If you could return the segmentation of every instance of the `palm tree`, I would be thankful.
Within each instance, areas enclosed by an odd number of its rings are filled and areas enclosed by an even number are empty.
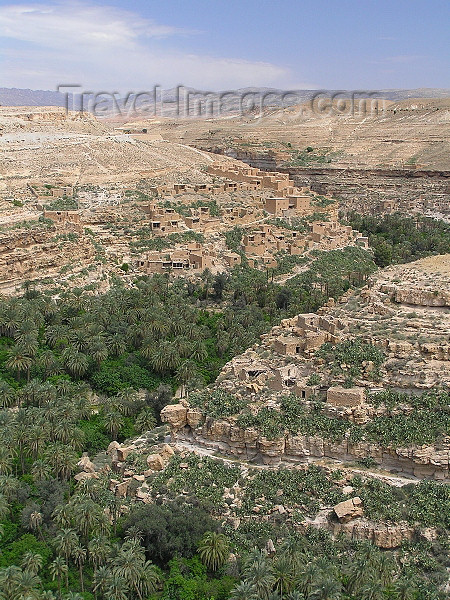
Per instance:
[[[60,370],[60,364],[52,350],[44,350],[39,356],[37,360],[37,365],[44,370],[44,378],[47,379],[50,375],[57,374]]]
[[[269,595],[272,590],[275,580],[271,567],[265,558],[263,559],[257,560],[253,563],[250,566],[246,571],[246,578],[255,588],[257,596],[263,600],[268,600]]]
[[[46,427],[40,426],[32,427],[30,428],[27,443],[29,450],[30,451],[26,453],[31,455],[33,459],[37,459],[37,457],[42,451],[45,445],[49,439],[48,431]]]
[[[136,545],[134,547],[124,551],[123,547],[117,556],[114,561],[114,573],[125,580],[130,587],[134,588],[140,600],[143,598],[140,589],[140,585],[142,569],[142,561],[140,560],[140,554]]]
[[[387,553],[382,553],[378,558],[376,566],[377,577],[385,587],[389,586],[392,581],[393,574],[394,570],[394,563],[392,557]]]
[[[27,374],[27,380],[29,380],[30,369],[33,363],[33,359],[25,353],[21,347],[15,344],[8,352],[8,358],[6,362],[6,367],[16,372],[20,380],[21,373],[26,372]]]
[[[191,353],[191,358],[198,361],[202,361],[206,359],[208,355],[208,352],[205,343],[201,341],[197,341],[193,346]]]
[[[320,569],[312,562],[310,562],[302,569],[298,578],[297,586],[302,593],[307,597],[311,592],[313,584],[317,581],[321,574]]]
[[[64,350],[62,354],[62,359],[65,366],[69,373],[76,377],[81,377],[87,371],[88,367],[88,361],[87,356],[70,345],[69,347]]]
[[[91,539],[88,545],[89,560],[93,564],[94,570],[97,570],[99,567],[106,559],[110,552],[110,546],[109,539],[104,536],[98,536]]]
[[[9,504],[6,497],[2,494],[0,494],[0,521],[2,520],[8,515],[9,511]]]
[[[0,486],[1,494],[5,499],[9,503],[13,502],[17,491],[20,486],[20,483],[18,479],[12,476],[6,475],[0,475]]]
[[[368,583],[362,588],[361,592],[361,596],[366,600],[383,600],[385,597],[385,587],[380,581],[373,580]]]
[[[23,569],[30,572],[35,575],[38,573],[41,568],[43,563],[43,559],[40,554],[29,551],[23,555],[21,565]]]
[[[132,415],[135,411],[135,407],[138,400],[138,395],[136,391],[132,388],[129,387],[122,390],[117,394],[117,398],[116,402],[119,408],[119,410],[124,416],[128,416]]]
[[[33,358],[35,357],[39,346],[37,337],[37,333],[29,332],[16,337],[17,343],[25,354]]]
[[[8,447],[4,446],[0,446],[0,475],[7,475],[11,473],[13,466],[13,458],[10,451]]]
[[[100,505],[88,497],[79,497],[74,504],[74,513],[77,530],[79,531],[86,545],[90,534],[94,531],[107,530],[108,524],[106,517]]]
[[[152,430],[156,425],[156,421],[152,407],[145,407],[137,416],[134,424],[135,428],[139,433],[143,433]]]
[[[58,534],[55,539],[55,547],[58,553],[64,556],[67,565],[69,561],[69,558],[79,543],[78,537],[76,533],[73,529],[66,528],[61,530]],[[66,587],[68,590],[68,571],[66,571]]]
[[[37,459],[33,464],[31,470],[32,475],[35,482],[43,480],[49,479],[51,472],[51,468],[49,464],[43,459]]]
[[[18,566],[12,565],[0,570],[0,588],[5,596],[7,600],[12,600],[16,596],[18,584],[19,583],[22,571]]]
[[[64,596],[64,600],[84,600],[84,596],[83,595],[72,591],[70,592]]]
[[[68,567],[63,557],[59,556],[49,565],[49,572],[51,577],[53,581],[57,578],[58,588],[58,595],[61,599],[61,585],[63,577],[66,577],[66,581],[67,579]]]
[[[41,582],[40,578],[35,574],[26,570],[21,572],[18,578],[17,585],[20,591],[20,598],[26,598],[30,600],[40,600],[40,590],[37,589]]]
[[[78,457],[72,448],[59,442],[55,442],[47,447],[43,458],[50,464],[51,464],[57,477],[59,477],[63,480],[67,480],[75,468],[78,461]]]
[[[139,587],[143,598],[145,598],[156,591],[157,585],[160,581],[160,576],[158,571],[154,564],[150,561],[145,561],[142,566],[140,576]]]
[[[70,527],[71,521],[72,511],[70,506],[66,504],[61,504],[56,507],[52,514],[52,516],[56,524],[61,528],[66,528]]]
[[[106,345],[109,351],[112,356],[119,356],[125,352],[127,348],[125,340],[121,334],[115,334],[106,340]]]
[[[113,572],[109,578],[108,585],[106,591],[106,595],[109,600],[128,600],[129,587],[125,579],[118,574]]]
[[[180,365],[177,370],[177,377],[180,382],[185,386],[190,382],[194,381],[199,375],[198,367],[197,363],[193,360],[184,360]]]
[[[100,336],[95,336],[90,340],[89,345],[88,352],[99,368],[101,363],[108,358],[108,350],[106,346],[102,337]]]
[[[294,590],[287,596],[287,600],[304,600],[305,596],[300,592],[296,590]]]
[[[7,408],[11,406],[14,401],[14,396],[15,396],[13,388],[5,381],[1,380],[0,383],[0,408]]]
[[[172,370],[176,370],[181,361],[176,345],[169,341],[162,341],[152,352],[150,358],[150,364],[155,371],[159,373],[164,374]]]
[[[86,559],[86,549],[79,545],[72,549],[72,556],[79,569],[80,585],[82,593],[84,591],[83,567]]]
[[[29,520],[29,526],[31,530],[39,532],[38,533],[42,540],[43,540],[43,538],[41,530],[41,526],[43,521],[43,517],[42,513],[37,511],[34,511],[30,513]]]
[[[361,555],[356,555],[350,566],[348,574],[346,589],[352,594],[354,594],[360,591],[370,577],[371,569],[367,565],[366,561]]]
[[[404,579],[399,579],[395,584],[395,588],[396,598],[399,600],[414,600],[416,597],[416,587],[412,584],[410,580]]]
[[[256,590],[253,584],[247,581],[245,581],[240,583],[232,589],[231,593],[230,600],[257,600],[258,596],[256,594]]]
[[[225,563],[229,556],[229,542],[225,535],[214,532],[206,532],[199,544],[199,554],[201,560],[210,571],[215,571]]]
[[[107,430],[111,435],[114,441],[116,440],[120,429],[124,424],[123,416],[117,411],[109,411],[103,415],[103,421],[105,426]]]
[[[336,578],[327,577],[327,578],[318,581],[314,586],[311,593],[308,597],[312,600],[338,600],[341,598],[342,586],[341,582]]]
[[[293,577],[292,561],[288,555],[282,554],[273,561],[273,571],[275,579],[274,586],[276,590],[280,593],[281,599],[283,599],[285,593],[290,591],[291,587],[292,587]]]
[[[111,573],[107,567],[103,566],[95,570],[93,580],[93,590],[95,597],[99,591],[103,595],[104,595],[108,587],[110,581]]]

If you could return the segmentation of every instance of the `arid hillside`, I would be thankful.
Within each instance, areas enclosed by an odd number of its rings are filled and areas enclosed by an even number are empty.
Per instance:
[[[31,180],[60,181],[73,185],[80,185],[89,183],[106,184],[118,182],[137,181],[143,178],[190,172],[195,178],[202,180],[201,166],[213,161],[204,153],[176,142],[154,141],[148,136],[137,137],[123,134],[100,122],[89,114],[71,113],[67,116],[62,108],[31,108],[27,107],[11,108],[0,108],[0,147],[1,151],[0,166],[0,191],[23,187]]]
[[[283,152],[285,162],[296,161],[295,150],[303,150],[309,147],[320,151],[318,156],[325,155],[324,165],[373,167],[385,165],[391,167],[418,165],[428,168],[446,170],[450,168],[449,152],[450,124],[450,99],[412,99],[394,103],[386,102],[384,110],[381,105],[372,114],[368,102],[364,111],[359,103],[334,104],[312,109],[309,104],[281,109],[266,109],[263,115],[203,120],[184,120],[153,124],[149,122],[149,130],[160,132],[164,139],[195,145],[200,148],[222,151],[237,149],[257,152],[261,154],[273,151]],[[307,163],[317,167],[317,156],[311,154]]]

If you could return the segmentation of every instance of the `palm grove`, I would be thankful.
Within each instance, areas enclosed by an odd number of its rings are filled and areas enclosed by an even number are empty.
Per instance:
[[[99,452],[113,439],[124,440],[158,425],[160,409],[171,400],[173,390],[180,384],[193,389],[212,382],[225,362],[254,343],[260,335],[284,317],[319,308],[330,296],[338,296],[351,286],[363,284],[376,267],[370,254],[358,248],[316,254],[307,270],[279,286],[268,273],[237,266],[231,273],[213,276],[206,270],[197,283],[160,276],[139,279],[130,289],[118,282],[107,294],[94,296],[81,289],[39,292],[27,284],[21,297],[0,301],[0,482],[0,598],[7,600],[56,598],[121,600],[159,597],[168,600],[247,598],[325,598],[393,598],[439,598],[439,580],[420,575],[413,586],[403,580],[399,560],[361,544],[318,538],[314,531],[300,537],[278,532],[286,541],[273,552],[250,550],[251,545],[264,544],[273,532],[245,543],[223,533],[209,503],[194,496],[141,508],[130,505],[124,513],[122,503],[107,487],[107,476],[74,484],[72,477],[82,451]],[[427,570],[421,563],[415,567],[419,575]]]

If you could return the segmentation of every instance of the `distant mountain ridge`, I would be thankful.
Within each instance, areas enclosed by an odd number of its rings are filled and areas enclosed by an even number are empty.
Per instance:
[[[0,92],[0,105],[5,106],[65,106],[66,102],[65,94],[56,91],[46,90],[37,90],[1,87]],[[387,100],[394,101],[399,101],[411,98],[445,98],[450,97],[450,89],[438,88],[419,88],[415,89],[367,90],[367,93],[372,92]],[[274,88],[260,88],[251,87],[232,90],[238,97],[246,93],[267,94],[271,93],[280,95],[288,91]],[[351,93],[351,90],[288,90],[298,95],[295,103],[309,100],[319,91],[326,91],[333,95],[339,91]],[[172,102],[176,99],[177,88],[162,90],[165,102]],[[196,90],[187,86],[183,86],[184,92],[207,94],[206,90]],[[215,92],[210,92],[219,95],[226,91]]]

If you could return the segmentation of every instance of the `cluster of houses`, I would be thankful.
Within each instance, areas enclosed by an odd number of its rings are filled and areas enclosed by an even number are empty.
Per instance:
[[[207,206],[202,206],[190,209],[191,215],[183,217],[171,207],[162,207],[154,203],[147,205],[142,208],[148,215],[150,222],[150,229],[156,233],[172,233],[182,229],[189,229],[205,231],[209,229],[214,229],[219,226],[221,219],[210,214],[210,208]]]
[[[137,265],[140,270],[148,274],[157,273],[162,273],[166,271],[202,271],[205,269],[212,269],[217,265],[223,261],[230,267],[241,263],[241,256],[233,252],[229,252],[222,255],[220,262],[216,252],[205,248],[199,243],[188,243],[186,248],[167,251],[156,252],[148,252],[145,256],[140,258]]]
[[[246,190],[251,196],[242,195],[242,205],[234,198],[227,202],[220,202],[220,216],[211,213],[210,207],[200,203],[182,204],[185,210],[178,211],[174,203],[154,200],[141,206],[147,217],[148,225],[153,234],[164,236],[189,230],[208,234],[212,234],[237,225],[246,229],[241,242],[241,253],[221,250],[214,244],[193,243],[165,251],[148,252],[137,259],[135,265],[138,270],[149,274],[170,271],[201,271],[207,268],[218,271],[241,263],[242,252],[247,256],[250,266],[257,268],[276,268],[280,254],[299,255],[310,249],[336,249],[352,244],[367,246],[367,239],[349,227],[340,225],[335,216],[337,206],[334,202],[323,208],[330,220],[316,221],[304,232],[277,222],[266,223],[269,216],[289,222],[291,218],[301,218],[318,212],[315,196],[304,188],[296,188],[288,174],[268,172],[242,164],[230,163],[214,163],[208,166],[208,174],[214,177],[213,183],[189,184],[169,183],[151,187],[150,191],[157,197],[181,194],[187,198],[179,200],[186,202],[191,194],[209,194]],[[75,210],[47,210],[45,206],[51,198],[69,197],[73,195],[73,186],[60,184],[50,186],[29,182],[28,187],[42,205],[43,215],[65,230],[82,231],[79,212]]]

